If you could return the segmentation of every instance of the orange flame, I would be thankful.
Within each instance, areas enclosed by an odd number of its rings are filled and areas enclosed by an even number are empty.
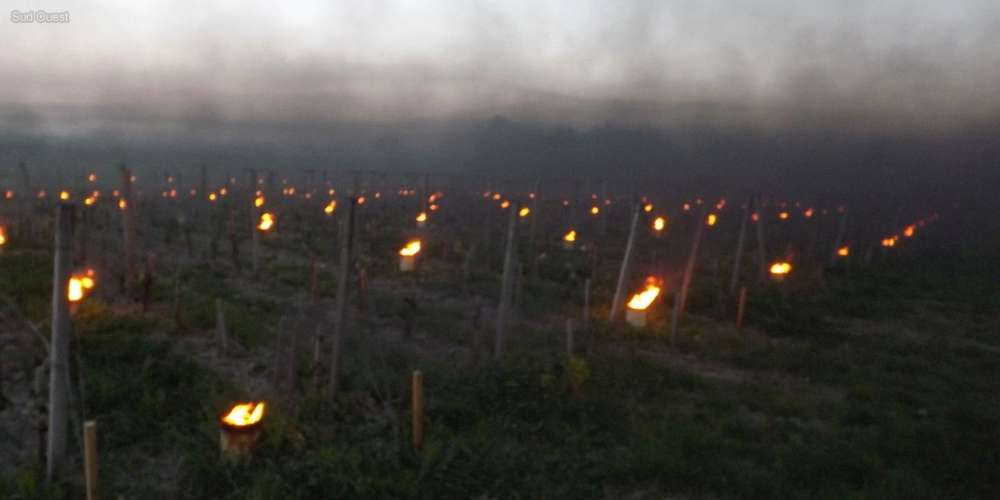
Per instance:
[[[850,251],[848,246],[843,246],[837,250],[837,255],[841,257],[845,257],[849,255]]]
[[[707,215],[706,224],[709,226],[713,226],[717,223],[717,218],[716,214],[712,213],[711,213]]]
[[[595,205],[591,207],[590,211],[591,215],[598,215],[600,211],[600,208],[597,206]]]
[[[0,227],[0,246],[2,246],[6,244],[6,240],[7,240],[5,232],[5,229],[2,227]]]
[[[522,207],[519,211],[518,213],[520,217],[524,218],[528,216],[531,212],[530,208],[526,207]]]
[[[95,173],[90,173],[88,176],[88,181],[91,182],[95,182],[97,178]]]
[[[218,196],[215,192],[211,192],[208,196],[209,201],[214,202],[217,200]]]
[[[275,222],[275,219],[273,214],[269,212],[261,213],[260,220],[258,225],[258,229],[262,231],[269,231],[273,226]]]
[[[421,248],[421,244],[420,240],[414,240],[407,243],[405,247],[400,250],[399,253],[402,256],[413,256],[420,252]]]
[[[81,278],[73,276],[69,280],[67,292],[67,297],[70,302],[79,302],[84,297],[84,288]]]
[[[662,217],[656,217],[653,222],[653,229],[658,232],[663,231],[666,226],[666,218]]]
[[[811,218],[814,214],[814,209],[812,208],[807,208],[803,213],[804,217],[807,218]]]
[[[329,215],[334,213],[336,209],[336,205],[337,205],[335,200],[331,200],[324,208],[323,210],[325,214]]]
[[[225,196],[229,193],[228,192],[227,188],[223,187],[219,189],[219,195],[224,197]]]
[[[627,304],[627,308],[635,310],[644,310],[648,308],[656,298],[658,296],[661,289],[656,278],[651,276],[646,279],[645,288],[644,290],[638,293],[634,294]]]
[[[432,204],[428,207],[433,213],[433,211],[437,211],[439,208],[440,207],[436,204]]]
[[[915,225],[909,225],[904,229],[903,233],[905,237],[909,238],[915,235]]]
[[[770,274],[777,276],[783,276],[788,274],[791,272],[792,268],[791,264],[787,262],[775,262],[770,268]]]
[[[892,236],[894,237],[884,238],[880,244],[884,247],[894,247],[896,242],[898,238],[897,236]]]
[[[64,190],[62,190],[59,195],[60,199],[61,200],[65,201],[69,199],[70,195],[68,191]]]
[[[779,219],[783,220],[787,220],[789,217],[789,213],[785,211],[783,211],[779,213]]]
[[[651,212],[653,209],[654,208],[652,203],[647,203],[643,206],[643,210],[647,213]]]
[[[563,240],[567,242],[575,242],[576,240],[577,235],[576,231],[571,229],[571,230],[564,235]]]
[[[257,403],[245,403],[235,405],[222,419],[223,423],[236,427],[243,427],[256,424],[262,420],[265,408],[265,402],[259,402]]]
[[[416,217],[416,221],[421,223],[426,221],[427,220],[427,216],[426,212],[420,212]]]
[[[119,209],[121,210],[125,210],[127,207],[127,203],[125,199],[119,199],[118,204]]]
[[[254,206],[258,208],[264,205],[265,201],[266,201],[264,196],[263,195],[259,195],[255,198],[254,202]]]
[[[504,200],[500,205],[501,208],[504,209],[508,208],[510,205],[510,204],[509,200]]]

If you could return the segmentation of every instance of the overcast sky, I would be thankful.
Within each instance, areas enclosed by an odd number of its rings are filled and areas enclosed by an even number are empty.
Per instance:
[[[43,130],[59,133],[90,130],[134,120],[285,121],[304,119],[394,121],[424,118],[481,117],[496,113],[584,125],[609,122],[670,123],[679,117],[772,126],[794,126],[797,120],[864,121],[882,127],[939,127],[993,120],[1000,116],[1000,0],[768,0],[446,1],[154,1],[15,1],[4,2],[5,10],[70,11],[69,24],[14,24],[6,11],[0,25],[0,107],[35,113]]]

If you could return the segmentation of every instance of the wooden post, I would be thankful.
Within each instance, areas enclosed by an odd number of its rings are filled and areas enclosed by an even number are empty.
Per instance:
[[[254,275],[258,274],[259,268],[259,256],[260,234],[257,227],[260,216],[260,212],[256,206],[256,195],[258,183],[258,175],[256,170],[251,170],[249,174],[250,187],[248,192],[249,200],[251,239],[252,239],[251,254],[252,264],[251,268]]]
[[[69,357],[71,329],[70,307],[67,295],[68,283],[71,271],[71,259],[72,223],[75,205],[59,203],[56,215],[55,250],[53,275],[49,386],[47,455],[46,476],[49,481],[59,478],[65,459],[67,444]]]
[[[348,284],[350,280],[352,247],[354,242],[354,228],[357,199],[356,195],[350,198],[350,204],[343,217],[341,233],[341,243],[335,314],[335,320],[331,351],[329,391],[329,399],[335,402],[338,389],[338,380],[341,345],[345,330]]]
[[[746,207],[744,207],[739,232],[736,251],[734,258],[732,274],[730,282],[729,291],[731,297],[735,292],[739,279],[744,248],[747,221],[750,217],[750,212],[752,208],[752,200],[748,200]]]
[[[135,246],[136,238],[135,216],[136,210],[132,190],[132,176],[131,171],[125,164],[121,164],[120,168],[122,188],[119,208],[122,214],[123,230],[123,258],[125,267],[124,274],[124,282],[127,291],[135,277],[136,260],[136,250]]]
[[[636,233],[640,210],[640,204],[635,204],[629,234],[625,251],[622,262],[615,292],[611,306],[609,317],[609,322],[614,322],[617,317],[623,301],[624,301],[625,289],[632,258],[634,251]]]
[[[423,376],[421,370],[415,370],[412,376],[412,422],[413,444],[414,448],[418,450],[422,449],[424,437],[424,403]]]
[[[499,358],[504,352],[506,336],[506,330],[514,283],[515,254],[515,240],[518,208],[512,205],[508,207],[509,213],[509,218],[502,279],[500,299],[495,328],[496,333],[494,354]]]
[[[97,425],[96,421],[91,420],[85,422],[83,426],[85,470],[86,492],[86,500],[99,500],[98,485],[98,461],[97,438]]]
[[[672,318],[671,335],[671,343],[675,345],[681,315],[685,309],[690,285],[694,271],[703,230],[706,223],[705,219],[706,211],[705,205],[703,204],[698,217],[690,255],[686,264],[679,297],[675,297],[675,302],[674,313]]]
[[[222,359],[227,355],[228,340],[223,301],[220,297],[215,299],[216,319],[216,327],[217,355],[218,359]]]
[[[737,310],[736,324],[737,330],[742,331],[744,318],[745,308],[747,297],[747,286],[742,286],[739,293],[738,307]]]
[[[757,214],[757,219],[755,223],[757,239],[758,279],[762,284],[766,282],[768,278],[768,270],[766,252],[766,248],[764,232],[764,222],[766,218],[763,211],[763,207],[759,196],[754,198],[754,209]]]

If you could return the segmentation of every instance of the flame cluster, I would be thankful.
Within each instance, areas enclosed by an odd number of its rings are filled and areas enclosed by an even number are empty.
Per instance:
[[[775,276],[781,276],[788,275],[792,269],[792,264],[783,261],[774,263],[770,268],[770,273]]]
[[[255,403],[244,403],[233,406],[227,414],[221,418],[223,423],[236,427],[244,427],[256,424],[262,420],[265,408],[265,402],[259,402]]]
[[[633,295],[627,305],[628,309],[639,310],[644,310],[648,308],[657,297],[661,290],[660,283],[658,279],[652,276],[646,278],[644,290]]]
[[[404,256],[414,256],[421,251],[421,240],[412,240],[405,245],[399,252],[399,255]]]
[[[67,287],[67,298],[72,303],[81,301],[96,285],[95,274],[94,269],[87,269],[83,274],[75,274],[70,277]]]
[[[259,230],[264,232],[268,231],[272,229],[276,221],[274,216],[271,212],[266,212],[261,214],[259,222],[257,226]]]

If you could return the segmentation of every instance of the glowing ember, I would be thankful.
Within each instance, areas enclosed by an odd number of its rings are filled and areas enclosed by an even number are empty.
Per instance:
[[[653,222],[653,229],[658,232],[660,232],[664,230],[666,226],[666,218],[662,217],[656,217]]]
[[[775,262],[770,268],[770,273],[774,276],[784,276],[790,273],[792,267],[790,263],[786,262]]]
[[[510,202],[508,200],[504,200],[500,205],[501,208],[504,209],[508,208],[510,206]]]
[[[264,196],[263,195],[259,195],[255,198],[254,202],[254,206],[258,208],[264,205],[265,201],[266,201]]]
[[[427,208],[432,211],[437,211],[439,208],[440,207],[436,204],[432,204]]]
[[[366,201],[366,197],[364,196],[361,196],[357,197],[356,201],[358,205],[363,205]]]
[[[501,197],[502,196],[498,193],[494,193],[492,197],[493,200],[495,201],[499,201]]]
[[[227,188],[223,187],[219,190],[220,197],[221,196],[225,196],[229,193],[228,192]]]
[[[644,211],[648,213],[652,211],[653,209],[653,204],[649,203],[646,203],[643,208]]]
[[[324,208],[323,210],[326,215],[330,215],[334,213],[336,209],[336,205],[337,205],[335,200],[331,200]]]
[[[217,200],[218,196],[215,192],[211,192],[208,196],[209,201],[214,202]]]
[[[2,227],[0,227],[0,246],[2,246],[6,244],[6,240],[7,240],[5,232],[5,229]]]
[[[125,199],[119,199],[118,204],[119,209],[121,210],[125,210],[127,207],[127,203]]]
[[[659,294],[661,289],[656,278],[651,276],[647,278],[645,285],[645,290],[633,295],[629,302],[627,304],[627,308],[635,310],[644,310],[649,307]]]
[[[562,204],[565,207],[569,207],[570,205],[570,204],[569,200],[564,200],[563,199]]]
[[[755,222],[759,221],[759,217],[758,213],[755,212],[751,214],[751,219]]]
[[[526,207],[524,207],[519,210],[518,215],[523,218],[528,216],[531,212],[530,208]]]
[[[881,245],[888,248],[890,247],[894,247],[898,238],[897,236],[892,236],[894,237],[885,238],[882,240]]]
[[[79,277],[71,277],[68,284],[67,297],[70,302],[79,302],[84,297],[84,289],[82,281]]]
[[[422,212],[417,215],[415,220],[419,223],[424,223],[427,219],[427,214],[424,212]]]
[[[848,246],[844,246],[837,249],[837,255],[841,257],[845,257],[849,255],[850,251],[850,250]]]
[[[709,226],[713,226],[717,223],[717,218],[716,214],[708,214],[708,215],[706,219],[706,224]]]
[[[685,211],[689,211],[691,207],[692,206],[688,203],[684,203],[682,207],[683,210]]]
[[[903,234],[905,237],[909,238],[915,235],[915,225],[909,225],[904,229]]]
[[[91,182],[95,182],[97,178],[95,173],[90,173],[88,176],[88,181]]]
[[[64,190],[62,191],[61,191],[59,196],[61,200],[65,201],[69,199],[70,195],[68,191]]]
[[[717,210],[722,210],[725,206],[726,205],[726,201],[725,199],[721,199],[717,202],[716,207]]]
[[[6,190],[5,195],[5,199],[12,199],[14,196],[14,192],[11,190]]]
[[[86,206],[90,206],[96,203],[96,199],[92,196],[91,196],[84,199],[84,203]]]
[[[591,207],[590,211],[591,215],[598,215],[600,211],[600,208],[597,206],[595,205]]]
[[[804,217],[807,218],[811,218],[814,214],[814,209],[812,208],[807,208],[803,213]]]
[[[576,231],[571,229],[571,230],[564,235],[563,240],[566,242],[575,242],[577,237],[577,235]]]
[[[779,219],[783,220],[787,220],[789,217],[789,213],[785,211],[783,211],[779,213]]]
[[[37,192],[37,197],[40,199],[42,199],[46,197],[46,193],[44,190]]]
[[[402,256],[414,256],[421,251],[421,244],[420,240],[414,240],[407,243],[398,253]]]
[[[256,424],[262,420],[265,408],[265,402],[260,402],[256,403],[245,403],[236,405],[222,418],[222,422],[228,425],[236,427],[244,427]]]
[[[262,231],[269,231],[273,226],[275,222],[275,219],[273,214],[269,212],[261,213],[260,220],[258,225],[258,229]]]

